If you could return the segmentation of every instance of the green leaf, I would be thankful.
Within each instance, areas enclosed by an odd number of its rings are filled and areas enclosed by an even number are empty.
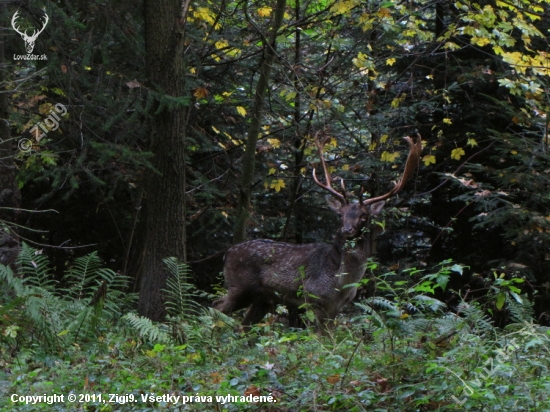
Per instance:
[[[498,310],[502,310],[503,307],[506,300],[506,296],[504,292],[500,292],[497,296],[496,302],[495,305]]]

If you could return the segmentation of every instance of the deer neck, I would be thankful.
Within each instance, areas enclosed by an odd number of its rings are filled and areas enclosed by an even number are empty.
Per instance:
[[[360,236],[356,238],[348,239],[339,231],[337,235],[334,244],[335,248],[340,249],[341,262],[339,271],[339,279],[338,283],[342,286],[348,284],[358,282],[364,274],[366,262],[373,252],[373,233],[367,230],[363,230]]]

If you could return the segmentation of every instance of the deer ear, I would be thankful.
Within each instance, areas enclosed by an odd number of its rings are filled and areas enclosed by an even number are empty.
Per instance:
[[[326,199],[329,206],[335,213],[339,214],[341,213],[342,203],[338,200],[330,196],[327,196]]]
[[[385,205],[385,201],[378,201],[369,206],[369,212],[370,216],[375,216],[379,214],[383,209]]]

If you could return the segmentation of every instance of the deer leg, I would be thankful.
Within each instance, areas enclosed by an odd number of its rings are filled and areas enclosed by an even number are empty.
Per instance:
[[[315,312],[317,323],[317,329],[325,335],[330,335],[334,328],[335,324],[334,320],[336,313],[329,314],[326,310],[320,307],[315,310]]]
[[[234,292],[234,290],[230,289],[227,295],[226,295],[221,298],[214,301],[212,307],[226,314],[229,314],[233,312],[246,307],[250,304],[251,300],[246,293],[242,292]]]
[[[255,300],[245,316],[242,322],[245,328],[257,323],[260,322],[269,311],[271,307],[271,302],[267,299],[262,300],[258,299],[259,300]]]

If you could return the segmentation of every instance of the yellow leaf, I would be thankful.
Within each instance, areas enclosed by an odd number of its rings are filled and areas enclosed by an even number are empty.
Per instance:
[[[422,160],[424,162],[425,166],[429,166],[430,164],[434,164],[436,163],[436,159],[434,155],[427,155],[423,157]]]
[[[285,188],[286,187],[284,181],[281,179],[277,179],[279,180],[273,180],[270,185],[270,189],[271,188],[275,189],[276,192],[280,192],[281,188]]]
[[[241,106],[237,106],[236,109],[238,113],[239,114],[244,117],[246,116],[247,112],[245,108]]]
[[[390,153],[386,151],[384,151],[381,156],[381,160],[387,162],[394,162],[396,158],[400,156],[399,152]]]
[[[274,168],[270,168],[268,172],[268,175],[272,175],[276,173],[276,169]]]
[[[400,104],[400,99],[398,98],[394,98],[391,103],[391,107],[394,108],[398,108]]]
[[[386,60],[386,65],[392,66],[396,61],[396,59],[394,58],[390,58]]]
[[[369,145],[368,150],[371,151],[375,150],[376,146],[377,148],[377,143],[375,142],[373,142]]]
[[[478,145],[477,141],[475,139],[471,138],[470,137],[467,141],[467,145],[468,145],[473,148],[474,147]]]
[[[475,36],[471,38],[471,43],[479,46],[482,47],[490,43],[490,41],[488,38],[484,37],[475,37]]]
[[[267,140],[272,147],[275,148],[279,148],[280,146],[280,140],[275,138],[268,138]]]
[[[189,72],[193,74],[196,74],[196,68],[192,67],[190,69],[189,67]]]
[[[220,132],[218,129],[213,126],[211,126],[211,127],[216,134],[219,134]]]
[[[213,27],[217,30],[222,27],[221,26],[217,21],[216,23],[216,14],[206,7],[200,7],[195,11],[193,11],[193,17],[199,20],[203,20],[212,25],[216,25]]]
[[[380,143],[386,143],[388,139],[389,136],[387,134],[383,134],[385,135],[382,135],[380,139]]]
[[[516,155],[518,152],[516,150],[512,150],[510,153],[514,155]]]
[[[343,165],[342,170],[346,170],[345,171],[349,170],[349,166],[350,165],[347,164]]]
[[[226,40],[222,39],[220,40],[219,40],[214,44],[217,49],[221,49],[227,47],[229,44]]]
[[[343,0],[341,0],[331,6],[330,11],[336,14],[343,14],[349,12],[354,6],[355,5],[353,0],[349,1]]]
[[[441,121],[445,124],[451,125],[452,124],[452,120],[449,118],[445,118]]]
[[[387,18],[391,17],[391,11],[387,8],[380,8],[380,9],[377,14],[378,16],[382,18],[387,17]]]
[[[453,149],[453,150],[451,154],[451,158],[455,160],[460,160],[460,159],[464,154],[465,156],[465,151],[461,147]]]
[[[260,17],[268,17],[272,12],[272,8],[270,7],[261,7],[263,8],[259,8],[257,12]]]

